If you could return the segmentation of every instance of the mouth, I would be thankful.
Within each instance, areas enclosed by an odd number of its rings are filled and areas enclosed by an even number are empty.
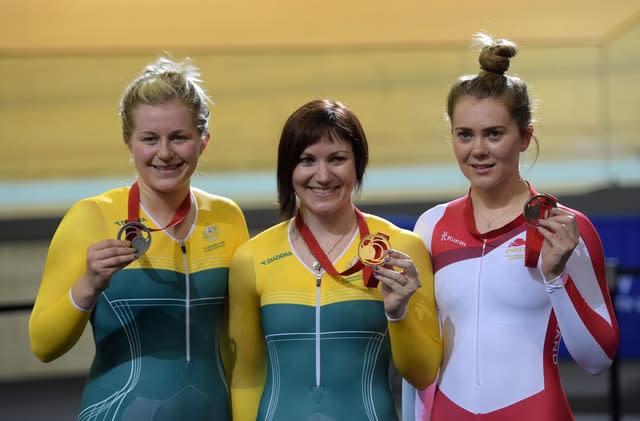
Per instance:
[[[308,189],[315,194],[320,195],[327,195],[333,192],[339,188],[337,187],[311,187],[312,186],[308,187]]]
[[[477,170],[486,170],[493,167],[495,165],[493,164],[470,164],[471,167]]]
[[[165,172],[173,171],[183,166],[185,162],[180,162],[180,163],[169,165],[151,165],[154,169],[158,171]]]

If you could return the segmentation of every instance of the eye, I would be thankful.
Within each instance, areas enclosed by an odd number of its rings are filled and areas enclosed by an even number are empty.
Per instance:
[[[157,136],[149,135],[145,135],[147,136],[143,136],[141,140],[146,143],[153,143],[157,141]]]
[[[501,130],[497,129],[492,129],[487,132],[487,137],[491,140],[498,140],[502,135],[503,134]]]
[[[189,140],[189,136],[185,134],[176,134],[172,136],[171,140],[172,140],[179,143],[182,142]]]
[[[342,155],[336,155],[331,158],[331,162],[332,162],[336,164],[340,164],[346,161],[347,161],[347,157]]]
[[[302,165],[309,165],[313,164],[314,160],[312,156],[310,155],[301,155],[298,162]]]
[[[456,136],[459,140],[464,142],[468,141],[472,139],[472,135],[471,131],[467,130],[460,130],[456,131]]]

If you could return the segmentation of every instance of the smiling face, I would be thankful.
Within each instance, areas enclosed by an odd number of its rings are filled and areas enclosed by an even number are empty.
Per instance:
[[[334,140],[324,138],[309,146],[301,153],[298,163],[293,171],[292,178],[293,187],[303,209],[318,216],[325,216],[336,215],[341,212],[351,212],[352,206],[351,195],[356,185],[356,168],[353,150],[351,143],[340,139]]]
[[[134,111],[134,127],[130,138],[127,143],[133,158],[138,174],[138,182],[142,191],[151,191],[161,194],[176,194],[184,196],[189,188],[190,178],[197,166],[199,158],[206,146],[209,138],[209,133],[200,137],[198,129],[194,125],[193,112],[178,99],[155,105],[143,104],[137,105]]]
[[[470,96],[464,96],[456,103],[452,117],[452,135],[454,152],[462,172],[471,183],[472,190],[479,191],[493,191],[510,188],[520,182],[519,163],[520,153],[525,151],[529,145],[533,132],[533,128],[529,127],[526,133],[522,134],[505,105],[497,99],[493,98],[478,99]]]

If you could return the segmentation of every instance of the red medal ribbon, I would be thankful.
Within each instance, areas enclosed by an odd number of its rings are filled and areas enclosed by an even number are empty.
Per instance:
[[[535,268],[539,258],[544,238],[537,228],[539,219],[547,217],[550,210],[557,205],[557,200],[554,196],[547,194],[537,194],[530,198],[525,205],[524,211],[524,215],[528,222],[525,247],[525,266]],[[529,206],[533,206],[533,215],[530,215]]]
[[[373,269],[367,266],[359,259],[354,265],[342,272],[338,272],[333,265],[315,238],[313,234],[303,219],[299,209],[295,218],[295,224],[307,246],[313,255],[324,269],[328,273],[334,276],[347,276],[363,269],[363,281],[365,286],[373,288],[377,287],[379,281],[373,276]],[[369,235],[369,230],[363,214],[356,206],[353,207],[358,224],[360,237],[361,239]]]
[[[140,223],[140,218],[139,214],[140,202],[139,187],[137,181],[131,185],[128,197],[128,214],[127,223],[134,222]],[[190,192],[189,192],[176,211],[172,219],[167,226],[161,228],[149,229],[149,231],[161,231],[175,226],[184,220],[190,211],[191,205],[191,201]],[[127,230],[125,238],[130,242],[137,232],[135,228],[130,229],[132,230]]]
[[[538,259],[541,252],[542,245],[544,237],[537,229],[537,226],[533,225],[528,225],[527,230],[525,248],[525,266],[535,268],[537,265]]]

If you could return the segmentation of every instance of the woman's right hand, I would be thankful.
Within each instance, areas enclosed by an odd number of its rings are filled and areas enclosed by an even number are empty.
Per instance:
[[[113,274],[126,266],[136,259],[134,252],[127,242],[114,239],[107,239],[95,243],[89,246],[87,250],[87,265],[86,276],[88,281],[93,288],[100,292],[107,288]]]
[[[76,283],[72,289],[73,298],[75,303],[83,309],[90,309],[94,306],[99,294],[108,287],[112,276],[115,273],[129,264],[137,258],[133,250],[127,242],[114,239],[107,239],[95,243],[89,246],[87,250],[87,262],[85,274]]]

